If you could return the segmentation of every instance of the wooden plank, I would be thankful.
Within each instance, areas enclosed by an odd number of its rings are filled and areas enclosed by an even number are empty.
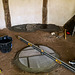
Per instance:
[[[2,0],[3,4],[4,11],[5,17],[6,26],[7,28],[11,27],[11,21],[9,9],[9,5],[8,0]]]

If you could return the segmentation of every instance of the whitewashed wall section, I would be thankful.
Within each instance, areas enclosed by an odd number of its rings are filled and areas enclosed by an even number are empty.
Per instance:
[[[55,24],[61,26],[63,26],[74,14],[75,16],[75,0],[48,0],[48,9],[47,22],[49,25],[50,23]]]
[[[5,20],[4,13],[3,5],[2,0],[0,0],[0,29],[6,28]]]
[[[42,6],[43,0],[9,0],[9,11],[10,9],[11,22],[12,26],[22,24],[24,24],[31,23],[29,24],[34,23],[42,23]],[[75,0],[48,0],[48,2],[47,9],[48,7],[47,11],[48,9],[47,18],[47,23],[50,24],[50,23],[55,24],[61,26],[63,26],[74,14],[75,16]],[[5,20],[3,6],[2,0],[0,0],[0,29],[6,28]]]
[[[43,0],[9,0],[9,6],[11,18],[11,22],[12,26],[17,25],[23,24],[27,24],[28,22],[28,24],[37,23],[42,23],[42,6]]]

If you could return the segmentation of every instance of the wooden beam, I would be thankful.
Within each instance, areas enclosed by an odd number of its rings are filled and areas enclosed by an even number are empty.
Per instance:
[[[47,24],[47,4],[48,0],[43,0],[43,4],[42,15],[42,24]]]
[[[5,17],[6,27],[9,28],[11,27],[11,21],[9,9],[9,5],[8,0],[1,0],[3,1],[3,5]]]

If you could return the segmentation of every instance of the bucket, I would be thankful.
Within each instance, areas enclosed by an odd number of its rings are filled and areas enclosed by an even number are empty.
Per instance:
[[[8,36],[2,36],[4,37],[0,37],[0,49],[2,53],[6,53],[11,51],[12,47],[12,38]]]

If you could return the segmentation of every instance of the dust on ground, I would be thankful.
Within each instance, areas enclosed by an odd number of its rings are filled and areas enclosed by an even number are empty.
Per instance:
[[[12,37],[13,41],[12,42],[12,48],[11,52],[7,53],[1,53],[0,51],[0,68],[3,70],[1,74],[0,75],[73,75],[75,74],[61,66],[54,70],[48,73],[39,73],[37,74],[25,72],[18,69],[12,62],[12,59],[13,61],[15,55],[17,54],[15,53],[27,46],[26,44],[16,38],[15,35],[19,35],[26,39],[27,40],[35,44],[41,44],[47,46],[51,48],[57,53],[59,54],[61,60],[66,61],[64,62],[68,63],[68,61],[73,60],[75,59],[75,36],[71,37],[73,36],[67,36],[67,38],[65,41],[64,37],[60,38],[54,38],[56,37],[52,38],[48,37],[50,36],[50,33],[49,32],[39,31],[39,30],[35,32],[17,32],[11,31],[5,28],[5,29],[0,30],[0,35],[7,35],[11,37]]]

